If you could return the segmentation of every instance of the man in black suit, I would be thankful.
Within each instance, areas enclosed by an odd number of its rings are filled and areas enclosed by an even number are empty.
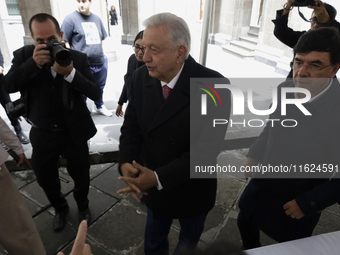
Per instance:
[[[190,123],[191,110],[196,114],[195,110],[190,108],[190,90],[197,89],[190,86],[190,77],[221,78],[221,74],[200,65],[189,55],[190,47],[190,32],[184,20],[170,13],[161,13],[151,17],[144,22],[145,28],[143,39],[143,44],[145,48],[143,60],[146,64],[135,71],[131,84],[131,99],[125,115],[125,120],[121,130],[120,145],[119,168],[127,187],[117,192],[122,193],[130,192],[135,199],[141,201],[135,192],[144,194],[143,198],[148,208],[144,250],[146,255],[157,254],[169,254],[168,235],[173,219],[179,219],[181,226],[181,230],[175,254],[184,254],[184,250],[191,255],[199,240],[207,214],[214,207],[216,192],[216,179],[190,179],[190,156],[201,151],[208,151],[213,154],[215,163],[225,136],[226,126],[217,128],[214,133],[218,134],[216,139],[203,139],[209,137],[208,132],[202,139],[202,133],[191,132],[190,125],[203,128],[207,123],[212,124],[210,116],[203,117],[197,116],[197,123]],[[226,91],[221,97],[223,104],[219,118],[229,119],[230,109],[230,94]]]
[[[239,202],[240,212],[238,218],[238,225],[245,250],[260,246],[260,230],[278,242],[282,242],[310,236],[318,222],[322,210],[340,201],[340,179],[337,173],[340,163],[340,138],[338,134],[340,127],[340,85],[337,79],[333,78],[340,67],[340,37],[336,28],[320,28],[309,31],[301,37],[294,48],[293,81],[286,81],[278,87],[279,98],[278,107],[271,115],[269,119],[281,120],[286,119],[295,120],[292,127],[268,124],[259,137],[249,150],[245,166],[251,167],[261,163],[261,167],[267,166],[291,169],[290,173],[283,174],[278,178],[278,174],[270,175],[261,175],[251,180],[242,195]],[[305,115],[296,105],[287,105],[286,115],[281,113],[281,88],[303,88],[310,92],[311,100],[301,105],[312,115]],[[287,99],[304,98],[304,93],[287,93]]]
[[[296,44],[298,40],[306,31],[295,31],[288,27],[288,19],[289,13],[294,7],[295,0],[287,0],[287,3],[283,7],[283,9],[277,11],[276,15],[276,19],[271,21],[275,24],[274,33],[275,37],[283,43],[287,45],[288,47],[293,48]],[[307,7],[313,9],[312,16],[310,20],[311,24],[311,30],[319,27],[335,27],[340,30],[340,23],[337,21],[335,19],[337,12],[333,6],[318,0],[315,0],[315,4]]]
[[[295,0],[287,0],[287,3],[283,7],[283,9],[277,11],[275,20],[272,20],[275,26],[274,30],[274,34],[276,38],[289,47],[292,48],[295,46],[298,40],[306,31],[294,31],[292,28],[288,27],[288,19],[289,13],[294,7]],[[335,20],[337,13],[336,9],[331,5],[323,2],[319,0],[315,0],[315,4],[307,7],[313,9],[312,16],[310,20],[311,24],[311,30],[319,27],[335,27],[340,31],[340,23]],[[292,78],[292,71],[291,69],[287,77],[288,78]]]
[[[32,156],[32,165],[39,184],[43,189],[51,204],[55,209],[55,217],[53,223],[54,230],[59,231],[64,228],[69,207],[67,202],[62,193],[58,173],[58,160],[61,155],[67,160],[67,169],[74,182],[75,187],[73,192],[79,211],[79,221],[85,219],[90,223],[91,215],[88,204],[89,180],[89,166],[87,140],[95,135],[96,129],[89,112],[83,99],[84,95],[96,101],[102,94],[92,74],[85,54],[71,50],[71,57],[73,61],[62,66],[52,59],[50,51],[46,49],[46,44],[55,39],[61,42],[63,34],[56,19],[49,14],[41,13],[35,15],[30,19],[29,26],[35,45],[27,45],[15,51],[11,69],[3,80],[3,87],[9,93],[20,91],[25,97],[27,116],[32,125],[30,133],[30,138],[33,149]]]

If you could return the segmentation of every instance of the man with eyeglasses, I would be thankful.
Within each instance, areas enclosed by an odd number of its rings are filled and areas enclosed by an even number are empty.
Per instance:
[[[340,163],[340,137],[338,133],[340,129],[340,85],[337,79],[333,78],[340,67],[340,37],[338,31],[334,28],[319,28],[305,33],[294,48],[293,80],[287,80],[278,87],[279,100],[281,100],[281,91],[285,88],[302,88],[308,90],[311,96],[310,100],[302,105],[311,115],[306,115],[295,105],[288,105],[285,115],[281,113],[281,101],[276,110],[270,115],[269,119],[275,119],[279,122],[284,119],[295,119],[297,123],[296,127],[286,127],[268,124],[259,137],[249,150],[245,166],[273,167],[278,166],[288,167],[292,172],[281,175],[255,175],[244,191],[239,202],[240,212],[238,216],[238,225],[245,249],[260,247],[260,230],[278,242],[282,242],[311,236],[319,220],[322,210],[340,201],[340,179],[337,173]],[[299,91],[299,93],[290,93],[286,96],[288,100],[303,98],[307,95]]]

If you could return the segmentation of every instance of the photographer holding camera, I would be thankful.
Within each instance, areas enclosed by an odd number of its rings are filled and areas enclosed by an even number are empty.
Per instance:
[[[26,115],[31,124],[30,138],[33,149],[31,161],[38,183],[43,189],[51,204],[55,209],[55,216],[53,222],[53,230],[58,231],[63,229],[66,223],[66,216],[69,210],[67,201],[62,194],[58,171],[58,160],[61,155],[67,160],[67,171],[74,181],[74,188],[73,192],[78,208],[80,221],[86,219],[90,224],[91,216],[88,199],[89,185],[89,170],[90,166],[88,158],[89,152],[87,140],[95,135],[96,129],[89,112],[83,99],[83,94],[95,101],[101,97],[101,91],[91,71],[86,54],[77,51],[65,49],[61,42],[63,34],[56,19],[51,15],[44,13],[35,14],[30,20],[29,26],[35,45],[27,45],[17,50],[13,54],[12,66],[7,75],[3,77],[3,87],[6,92],[11,93],[20,91],[25,95]]]
[[[283,9],[277,11],[276,18],[275,20],[272,20],[275,25],[274,34],[278,40],[290,47],[293,48],[296,44],[298,40],[306,31],[295,31],[288,27],[288,13],[292,10],[294,6],[302,7],[303,6],[313,9],[312,18],[308,21],[311,22],[311,30],[320,27],[336,27],[340,32],[340,23],[335,20],[336,15],[337,13],[336,9],[332,6],[319,0],[287,0],[287,3],[283,4]]]

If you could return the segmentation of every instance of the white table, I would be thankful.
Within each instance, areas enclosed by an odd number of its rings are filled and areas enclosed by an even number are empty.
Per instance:
[[[333,232],[314,236],[287,242],[271,245],[244,251],[248,255],[340,255],[340,231],[336,231],[338,232]]]

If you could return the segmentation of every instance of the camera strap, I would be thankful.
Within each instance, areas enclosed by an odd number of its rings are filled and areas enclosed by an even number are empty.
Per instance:
[[[298,6],[298,11],[299,15],[303,20],[307,22],[311,22],[312,21],[308,20],[300,10],[300,6]]]

